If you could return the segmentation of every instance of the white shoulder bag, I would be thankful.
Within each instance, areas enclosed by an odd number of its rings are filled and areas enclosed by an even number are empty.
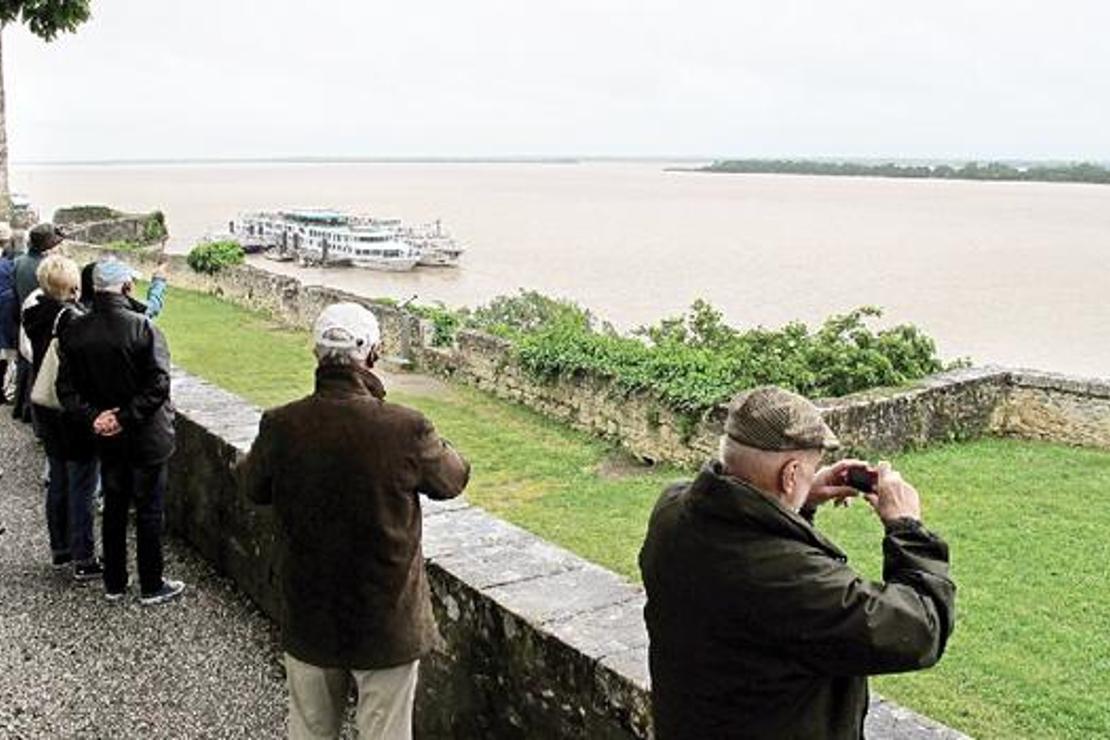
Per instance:
[[[42,362],[33,384],[30,396],[33,404],[53,410],[62,410],[62,406],[57,397],[56,387],[59,365],[57,329],[60,319],[69,309],[63,306],[56,316],[52,330],[51,339],[44,353]]]

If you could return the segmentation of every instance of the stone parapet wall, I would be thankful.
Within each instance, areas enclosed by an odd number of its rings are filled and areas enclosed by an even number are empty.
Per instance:
[[[1110,382],[987,366],[959,369],[931,376],[902,388],[873,390],[817,402],[829,424],[839,436],[847,454],[888,454],[938,443],[995,435],[1059,442],[1110,449]],[[693,418],[674,411],[649,393],[623,391],[611,379],[585,374],[542,382],[531,377],[513,359],[509,342],[480,332],[462,331],[453,349],[424,349],[417,360],[423,368],[526,406],[583,431],[613,440],[641,459],[696,466],[716,451],[727,408],[720,406]]]
[[[61,208],[55,211],[53,218],[55,224],[62,227],[70,239],[95,244],[105,244],[116,241],[123,241],[142,244],[158,243],[157,233],[164,233],[164,223],[160,212],[144,213],[122,213],[106,207],[98,206],[79,206],[68,208]],[[158,229],[153,236],[148,231],[149,227]]]
[[[1061,375],[1016,370],[1009,373],[1010,391],[995,408],[992,415],[991,432],[999,435],[1057,442],[1108,449],[1110,445],[1110,383],[1104,380],[1075,378]]]
[[[1008,373],[994,368],[968,368],[930,376],[908,387],[894,390],[881,389],[818,402],[828,423],[836,432],[846,452],[873,453],[890,453],[927,446],[932,443],[964,440],[991,434],[993,411],[1009,392]]]
[[[425,350],[422,364],[425,368],[527,406],[581,430],[616,441],[639,458],[696,466],[716,451],[726,412],[722,405],[694,418],[671,410],[649,393],[623,391],[611,380],[585,374],[546,382],[534,380],[512,359],[509,342],[478,332],[462,331],[453,350]],[[969,368],[931,376],[907,388],[878,390],[818,402],[848,452],[889,453],[939,442],[973,438],[994,432],[994,411],[1011,390],[1010,373],[996,368]]]
[[[442,645],[421,662],[416,706],[416,736],[423,738],[651,738],[652,731],[643,590],[614,574],[460,500],[424,503],[424,553]],[[171,460],[166,514],[172,532],[188,541],[275,620],[281,612],[280,564],[276,559],[277,526],[269,508],[250,505],[235,487],[230,467],[249,450],[261,412],[234,395],[176,370],[171,391],[177,408],[178,449]],[[875,697],[867,721],[868,738],[961,738],[960,734]]]
[[[278,322],[307,329],[324,306],[337,301],[355,301],[373,310],[382,324],[386,358],[395,366],[420,368],[524,405],[580,430],[612,440],[644,460],[695,466],[714,453],[723,424],[724,408],[718,407],[696,417],[673,411],[648,392],[624,392],[612,379],[584,373],[547,382],[530,377],[515,361],[511,345],[502,339],[477,331],[460,330],[453,348],[428,347],[431,331],[424,321],[399,308],[335,289],[305,285],[299,280],[245,264],[210,277],[190,270],[181,256],[170,256],[173,284],[212,294],[248,308],[266,311]],[[899,389],[881,389],[818,402],[850,453],[888,453],[937,443],[991,434],[1110,448],[1110,382],[982,366],[939,374]],[[81,260],[103,256],[108,250],[74,243],[67,248]],[[151,270],[158,255],[125,253],[119,255]]]
[[[134,216],[87,223],[72,226],[67,228],[66,233],[76,239],[96,244],[109,243],[115,241],[124,241],[141,243],[145,240],[146,216]]]

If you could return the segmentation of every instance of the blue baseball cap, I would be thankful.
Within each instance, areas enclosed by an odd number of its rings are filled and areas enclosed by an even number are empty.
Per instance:
[[[141,274],[126,263],[114,258],[109,258],[96,263],[93,273],[93,287],[96,292],[108,291],[141,278]]]

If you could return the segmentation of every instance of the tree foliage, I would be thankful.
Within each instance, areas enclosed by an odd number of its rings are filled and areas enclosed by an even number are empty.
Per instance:
[[[15,22],[20,22],[27,26],[32,33],[47,41],[52,41],[59,32],[73,32],[90,17],[90,0],[0,0],[0,26]]]
[[[744,173],[761,174],[765,173],[846,176],[1006,181],[1075,182],[1110,184],[1110,169],[1094,163],[1038,164],[1022,167],[1000,162],[969,162],[957,167],[948,164],[930,165],[903,165],[892,163],[873,164],[804,160],[778,160],[744,159],[740,160],[719,160],[701,170],[709,172]]]

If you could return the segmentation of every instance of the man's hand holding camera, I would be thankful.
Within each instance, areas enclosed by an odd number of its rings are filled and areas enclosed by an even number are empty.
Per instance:
[[[823,468],[817,472],[806,503],[807,508],[813,509],[829,501],[846,507],[854,497],[861,496],[868,502],[884,524],[903,518],[921,521],[921,509],[919,493],[887,462],[883,461],[873,467],[863,460],[845,459]]]
[[[877,466],[878,480],[874,493],[863,493],[864,497],[873,508],[885,525],[899,519],[906,518],[921,521],[921,509],[919,493],[887,462],[883,461]]]
[[[860,491],[848,484],[848,472],[854,468],[866,468],[868,463],[855,459],[843,459],[829,466],[821,468],[816,474],[805,504],[805,508],[814,509],[823,504],[832,501],[839,506],[847,506],[852,499],[860,495]]]

